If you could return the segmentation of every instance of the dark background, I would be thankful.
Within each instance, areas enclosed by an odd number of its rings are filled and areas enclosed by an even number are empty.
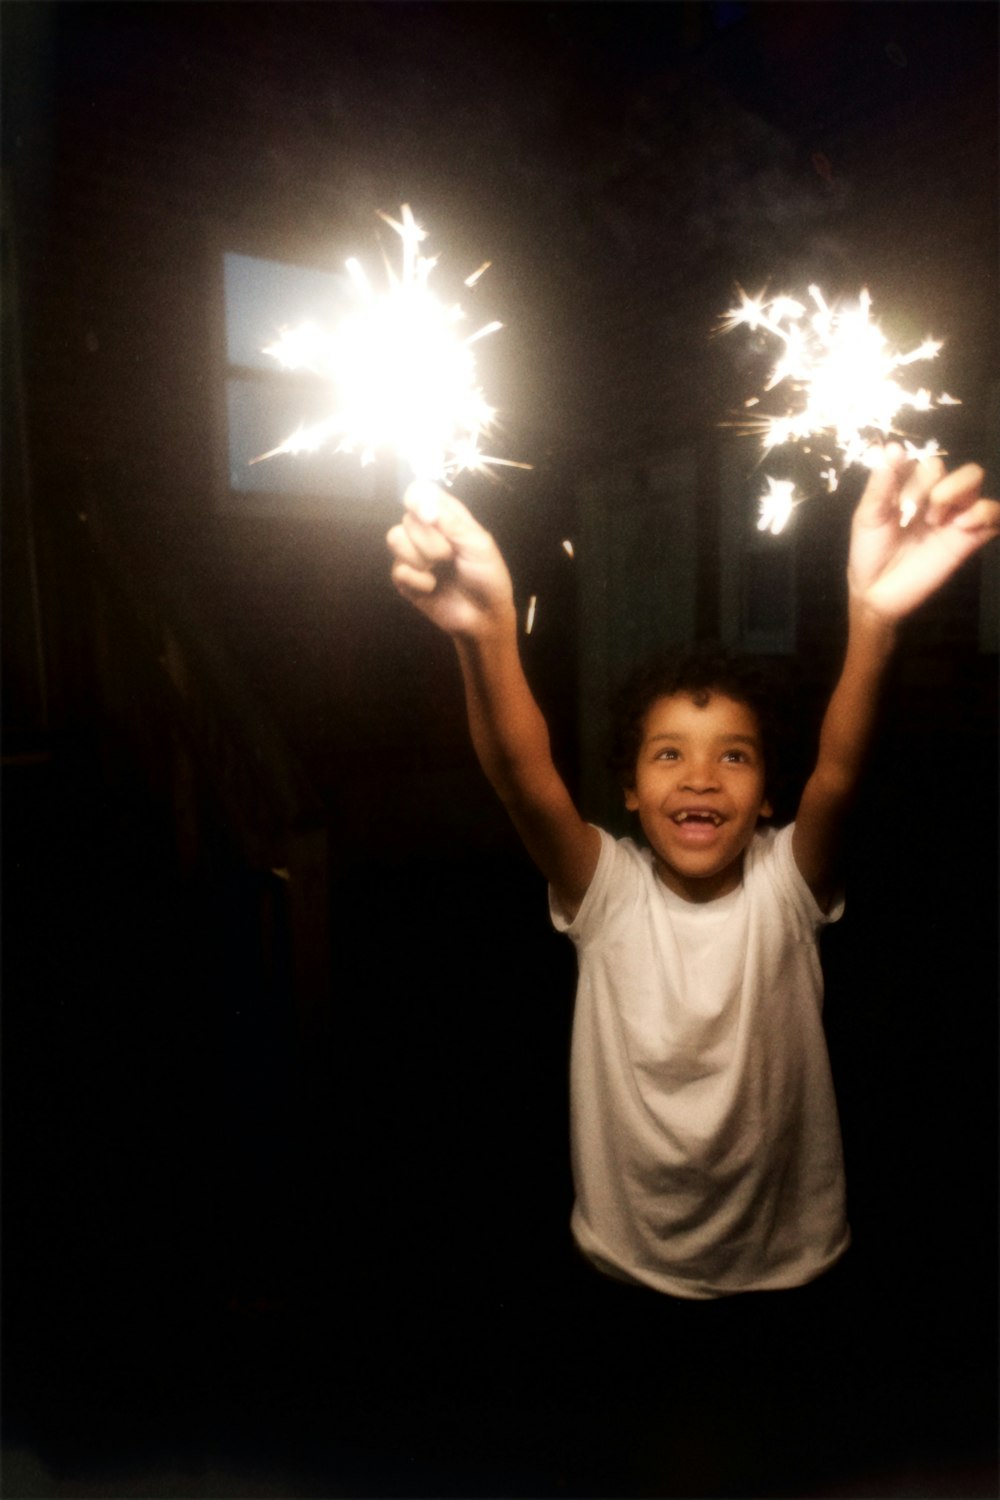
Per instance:
[[[560,543],[575,528],[582,477],[644,463],[666,439],[710,445],[748,378],[737,347],[707,337],[738,283],[876,289],[900,342],[947,338],[941,384],[961,395],[946,446],[997,471],[997,15],[989,4],[4,4],[4,1495],[550,1494],[567,1491],[527,1393],[558,1379],[558,1351],[531,1341],[563,1286],[569,1250],[566,1062],[574,976],[572,951],[547,928],[544,891],[472,763],[451,649],[392,594],[383,544],[392,498],[365,515],[243,517],[219,506],[219,254],[228,249],[314,263],[374,245],[375,212],[408,201],[462,271],[493,260],[481,297],[507,326],[483,357],[507,452],[535,469],[465,491],[505,547],[520,594],[545,603],[524,654],[571,784],[578,775],[576,577]],[[827,944],[829,1031],[843,1116],[858,1278],[880,1333],[858,1326],[857,1360],[888,1370],[880,1414],[864,1440],[845,1432],[840,1467],[811,1477],[812,1493],[958,1496],[996,1492],[996,643],[979,615],[989,576],[977,563],[907,628],[853,841],[849,915]],[[807,743],[839,651],[845,508],[799,512],[801,702]],[[710,524],[697,558],[707,634],[717,605]]]

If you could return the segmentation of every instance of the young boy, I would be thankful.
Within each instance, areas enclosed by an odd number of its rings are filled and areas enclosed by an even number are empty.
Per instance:
[[[849,632],[844,666],[823,719],[817,760],[790,827],[770,827],[760,716],[740,681],[701,675],[656,684],[636,718],[624,802],[637,814],[649,848],[614,838],[582,818],[552,760],[546,724],[521,671],[511,580],[492,538],[455,497],[427,485],[411,485],[402,522],[388,536],[395,588],[454,640],[463,674],[470,728],[478,758],[550,888],[552,920],[578,947],[579,975],[571,1054],[572,1232],[585,1257],[607,1276],[691,1301],[805,1286],[837,1262],[849,1244],[839,1126],[821,1018],[822,988],[816,937],[841,912],[838,879],[842,832],[871,736],[879,688],[894,646],[897,623],[939,588],[967,558],[1000,532],[1000,503],[981,498],[982,470],[969,464],[947,475],[939,459],[915,463],[893,444],[872,475],[854,516],[848,568]]]

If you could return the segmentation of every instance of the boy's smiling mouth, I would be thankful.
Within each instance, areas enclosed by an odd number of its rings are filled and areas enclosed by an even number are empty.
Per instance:
[[[719,827],[724,820],[721,814],[710,808],[699,808],[684,808],[671,815],[673,822],[679,826],[688,824]]]
[[[715,847],[718,841],[719,832],[727,821],[724,815],[711,807],[696,806],[680,808],[668,818],[675,830],[673,837],[676,847],[696,850],[700,848]]]

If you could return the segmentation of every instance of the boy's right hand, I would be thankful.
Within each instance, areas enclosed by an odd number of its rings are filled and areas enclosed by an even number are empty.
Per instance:
[[[513,589],[508,569],[493,539],[456,497],[427,481],[413,481],[405,491],[403,521],[389,531],[386,542],[394,559],[390,576],[398,592],[445,632],[455,637],[476,638],[514,623]]]

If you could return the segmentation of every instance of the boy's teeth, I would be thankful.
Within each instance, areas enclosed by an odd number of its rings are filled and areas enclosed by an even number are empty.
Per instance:
[[[694,812],[682,811],[676,815],[675,821],[679,823],[683,823],[691,819],[699,821],[711,822],[714,826],[719,826],[721,819],[718,815],[707,811],[703,812]]]

